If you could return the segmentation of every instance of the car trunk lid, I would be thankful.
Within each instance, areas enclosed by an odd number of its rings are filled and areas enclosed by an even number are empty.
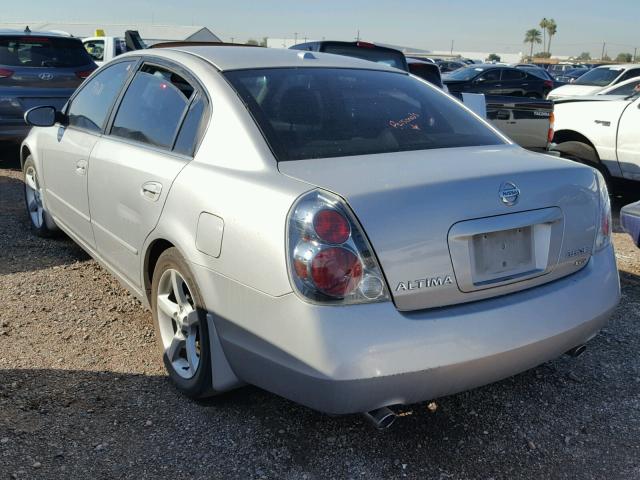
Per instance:
[[[448,305],[487,298],[535,286],[569,274],[582,268],[590,257],[596,232],[595,224],[598,206],[597,185],[592,170],[567,161],[531,153],[514,146],[492,146],[419,151],[313,160],[279,162],[279,168],[282,173],[341,195],[350,205],[370,240],[379,260],[398,310],[410,310]]]

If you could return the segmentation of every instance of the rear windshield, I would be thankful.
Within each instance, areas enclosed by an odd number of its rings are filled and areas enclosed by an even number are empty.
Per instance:
[[[308,159],[456,147],[504,144],[499,136],[455,102],[432,87],[405,74],[368,70],[313,68],[269,69],[231,71],[224,73],[249,109],[279,161]]]
[[[78,67],[93,63],[79,39],[26,36],[0,36],[0,65],[18,67]]]
[[[404,55],[400,52],[394,52],[389,50],[373,47],[362,47],[346,45],[326,44],[322,50],[324,52],[357,58],[371,61],[383,64],[403,70],[407,69],[405,62],[406,62]]]
[[[597,68],[589,71],[577,79],[573,84],[582,85],[605,86],[609,85],[614,80],[622,73],[623,69],[616,67],[607,67],[603,68]]]

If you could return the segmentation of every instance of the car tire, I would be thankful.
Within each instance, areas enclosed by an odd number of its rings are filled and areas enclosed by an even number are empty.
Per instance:
[[[197,399],[213,395],[211,357],[206,309],[194,277],[185,260],[176,248],[172,247],[164,251],[158,259],[153,272],[151,295],[151,305],[156,337],[162,352],[164,365],[172,382],[180,392],[190,398]]]
[[[25,161],[23,167],[25,204],[29,218],[32,231],[37,235],[44,238],[49,238],[59,234],[59,230],[50,214],[45,210],[42,200],[42,191],[36,166],[32,156],[28,156]]]

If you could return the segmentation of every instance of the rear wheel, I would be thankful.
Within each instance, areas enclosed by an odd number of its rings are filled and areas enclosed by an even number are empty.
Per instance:
[[[157,339],[163,352],[163,360],[171,380],[182,393],[191,398],[201,398],[212,394],[212,377],[208,329],[204,304],[195,280],[185,261],[176,248],[169,248],[159,256],[153,275],[151,304]]]
[[[591,145],[578,141],[567,141],[556,145],[555,150],[561,152],[561,157],[589,166],[599,171],[604,177],[610,192],[612,191],[612,180],[608,170],[601,162],[597,152]]]
[[[25,202],[32,229],[39,237],[51,237],[58,233],[58,229],[53,219],[44,207],[42,199],[42,190],[35,164],[31,156],[28,156],[23,165]]]

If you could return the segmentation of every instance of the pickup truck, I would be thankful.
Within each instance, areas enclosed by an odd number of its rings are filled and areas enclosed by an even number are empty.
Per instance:
[[[540,99],[521,97],[494,96],[488,95],[486,99],[486,111],[485,118],[515,142],[527,149],[538,151],[547,151],[553,132],[553,102]],[[310,51],[317,51],[355,57],[389,65],[409,72],[433,84],[439,88],[447,90],[444,85],[439,70],[422,71],[425,67],[424,63],[414,58],[406,58],[401,51],[367,42],[316,41],[295,45],[289,48]],[[462,93],[458,92],[453,95],[464,102]]]
[[[606,100],[582,99],[578,97],[555,100],[555,132],[552,150],[559,152],[562,156],[594,167],[600,170],[608,181],[620,179],[630,181],[637,186],[640,180],[640,111],[640,91],[621,99]]]
[[[146,46],[140,37],[137,31],[127,30],[124,38],[118,37],[100,35],[84,38],[82,42],[85,48],[96,64],[100,66],[121,54],[130,51],[144,49]],[[99,29],[96,33],[102,33]]]

